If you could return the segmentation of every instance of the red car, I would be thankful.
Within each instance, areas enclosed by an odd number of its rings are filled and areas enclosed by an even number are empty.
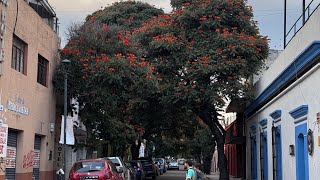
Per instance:
[[[115,166],[111,161],[103,159],[93,159],[91,160],[82,160],[75,163],[70,171],[68,180],[107,180],[105,179],[112,180],[123,180],[123,179],[119,174],[121,170],[117,171],[117,169]]]

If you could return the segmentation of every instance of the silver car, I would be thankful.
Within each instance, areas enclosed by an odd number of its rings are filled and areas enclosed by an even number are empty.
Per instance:
[[[126,166],[122,159],[120,158],[122,157],[107,157],[107,159],[108,159],[115,165],[118,170],[123,170],[123,173],[119,174],[123,177],[124,180],[131,180],[132,177],[131,176],[130,169],[126,167]]]

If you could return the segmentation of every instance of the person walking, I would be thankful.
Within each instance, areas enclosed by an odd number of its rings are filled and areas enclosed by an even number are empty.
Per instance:
[[[186,178],[186,180],[197,180],[197,174],[195,170],[193,168],[193,162],[191,160],[187,160],[184,165],[184,168],[187,169]]]
[[[204,174],[201,170],[201,165],[202,164],[198,163],[194,165],[194,169],[197,174],[197,180],[202,180],[206,179],[206,178]]]

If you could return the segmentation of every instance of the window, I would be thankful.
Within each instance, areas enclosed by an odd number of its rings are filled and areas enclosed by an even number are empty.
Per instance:
[[[26,57],[25,50],[27,45],[17,37],[15,35],[13,38],[12,55],[12,62],[11,67],[16,70],[24,74],[26,74]]]
[[[38,55],[38,67],[37,82],[43,85],[43,86],[47,86],[47,82],[48,66],[48,62],[45,58],[40,55]]]

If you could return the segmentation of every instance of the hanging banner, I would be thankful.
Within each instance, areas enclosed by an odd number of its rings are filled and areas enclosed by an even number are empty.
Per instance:
[[[0,124],[0,157],[6,157],[7,155],[7,146],[8,130],[8,125],[6,124]]]
[[[33,164],[33,168],[40,168],[40,150],[36,149],[34,149],[34,157]]]
[[[74,133],[73,128],[73,117],[67,116],[66,129],[66,144],[70,145],[74,145],[75,143]],[[61,127],[60,139],[59,143],[61,144],[64,144],[64,116],[62,116]]]
[[[16,147],[7,147],[7,151],[6,164],[6,168],[15,168],[16,166]]]

